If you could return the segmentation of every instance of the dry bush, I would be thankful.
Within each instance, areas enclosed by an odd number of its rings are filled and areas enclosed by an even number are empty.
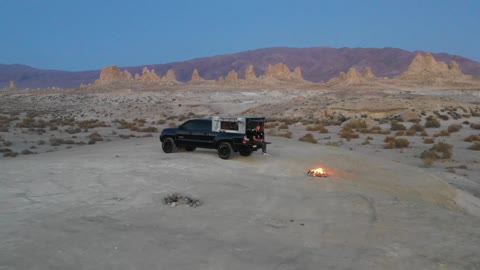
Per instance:
[[[87,129],[93,128],[104,127],[110,127],[104,121],[100,121],[96,119],[92,119],[88,120],[78,121],[75,122],[78,127],[82,129],[88,128]]]
[[[447,129],[449,133],[452,133],[457,132],[462,129],[462,125],[460,124],[452,124],[450,125],[449,125]]]
[[[468,142],[480,141],[480,136],[478,135],[471,135],[463,139],[463,141]]]
[[[349,120],[343,127],[343,128],[352,129],[359,129],[368,128],[368,126],[365,121],[366,120],[353,119],[351,120]]]
[[[73,134],[80,133],[81,131],[81,129],[80,128],[76,128],[70,127],[64,130],[64,131],[69,134]]]
[[[433,137],[449,137],[450,135],[450,133],[446,130],[442,130],[438,133],[433,135],[435,136]]]
[[[425,138],[423,142],[426,144],[433,144],[435,141],[435,139],[433,138]]]
[[[407,139],[403,138],[396,138],[388,136],[388,137],[385,138],[386,145],[383,147],[386,149],[393,149],[397,148],[399,149],[408,147],[410,143]]]
[[[341,147],[339,146],[343,145],[343,140],[338,140],[340,141],[330,141],[325,144],[326,145],[328,146]]]
[[[156,124],[158,125],[162,125],[166,123],[166,120],[164,119],[161,119],[157,120]]]
[[[303,136],[299,138],[299,141],[308,142],[316,144],[318,141],[314,138],[313,134],[309,133],[308,133]]]
[[[359,138],[359,134],[355,133],[352,129],[347,127],[343,127],[341,131],[340,129],[339,136],[342,138],[348,139],[346,140],[349,141],[352,139],[355,139]]]
[[[425,128],[438,128],[442,125],[440,123],[436,118],[430,117],[431,118],[427,118],[425,122]]]
[[[425,137],[429,136],[429,135],[426,131],[422,131],[420,134],[420,136]]]
[[[468,147],[469,150],[480,151],[480,142],[476,141],[472,144],[472,145]]]
[[[50,146],[61,146],[59,145],[64,144],[65,140],[64,139],[52,137],[52,138],[49,139]]]
[[[438,142],[438,143],[433,145],[430,149],[425,151],[421,154],[420,158],[424,159],[425,158],[445,159],[449,159],[452,157],[453,153],[453,146],[447,143],[442,142]]]
[[[406,131],[405,134],[407,136],[412,136],[416,135],[416,130],[410,129]]]
[[[172,128],[175,127],[177,127],[177,123],[173,122],[170,122],[168,126]]]
[[[397,121],[393,120],[392,122],[391,120],[391,126],[390,130],[395,131],[406,130],[406,127],[402,124]]]
[[[278,122],[269,122],[265,123],[264,129],[265,128],[269,128],[267,129],[272,128],[279,126],[281,124]]]
[[[413,130],[417,132],[422,132],[424,131],[424,127],[421,125],[417,123],[417,124],[412,125],[409,129],[409,130]]]
[[[406,133],[405,132],[404,130],[400,130],[396,132],[395,135],[396,136],[402,136]]]
[[[9,127],[7,126],[0,126],[0,132],[9,132]]]
[[[422,161],[423,159],[423,163],[425,167],[431,167],[436,159],[437,158],[423,158]]]
[[[150,127],[142,128],[138,129],[139,132],[158,132],[158,129],[156,127],[148,126]]]
[[[19,154],[18,153],[14,152],[5,152],[4,154],[3,152],[3,157],[15,157]]]
[[[309,131],[319,131],[321,133],[328,133],[328,131],[323,125],[319,124],[314,124],[316,125],[308,126],[307,126],[306,130]]]
[[[470,127],[473,129],[480,130],[480,124],[472,123],[471,122]]]
[[[289,129],[289,126],[287,124],[283,124],[279,126],[279,129]]]
[[[279,133],[275,135],[271,135],[274,136],[288,138],[290,139],[292,136],[292,132],[288,131],[284,132],[286,133]]]
[[[103,141],[103,139],[102,134],[101,136],[98,132],[94,132],[92,133],[88,136],[90,139],[90,141]]]

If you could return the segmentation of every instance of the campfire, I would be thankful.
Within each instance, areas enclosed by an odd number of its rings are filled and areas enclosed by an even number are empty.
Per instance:
[[[308,177],[309,176],[322,177],[327,177],[327,172],[322,168],[315,168],[317,169],[312,169],[307,172]]]

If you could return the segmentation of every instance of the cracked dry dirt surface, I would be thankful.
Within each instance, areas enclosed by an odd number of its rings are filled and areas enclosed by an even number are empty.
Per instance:
[[[480,269],[480,218],[465,213],[456,203],[456,191],[440,179],[421,169],[333,147],[309,144],[281,138],[273,138],[269,148],[270,156],[262,156],[256,153],[249,157],[236,156],[230,161],[221,160],[213,150],[164,154],[156,137],[112,142],[2,160],[0,167],[0,269]],[[171,207],[163,203],[163,197],[177,192],[202,200],[202,207]],[[325,167],[330,175],[326,178],[309,177],[306,170],[319,166]]]

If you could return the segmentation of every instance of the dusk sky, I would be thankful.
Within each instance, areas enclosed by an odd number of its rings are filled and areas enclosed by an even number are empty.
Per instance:
[[[415,0],[411,1],[312,1],[305,0],[289,1],[278,0],[272,1],[179,0],[161,1],[148,0],[140,1],[106,0],[102,1],[30,0],[0,0],[0,64],[23,64],[43,69],[78,70],[98,69],[107,65],[132,66],[150,64],[158,64],[269,47],[395,47],[411,51],[419,50],[457,54],[480,62],[480,1]]]

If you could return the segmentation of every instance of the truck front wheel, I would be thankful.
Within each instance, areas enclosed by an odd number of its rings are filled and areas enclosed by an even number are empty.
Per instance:
[[[218,147],[218,156],[223,159],[229,159],[231,156],[233,152],[233,150],[231,144],[227,142],[222,142]]]
[[[173,139],[171,138],[165,138],[162,144],[162,148],[165,153],[171,153],[175,152],[176,148],[176,146]]]

